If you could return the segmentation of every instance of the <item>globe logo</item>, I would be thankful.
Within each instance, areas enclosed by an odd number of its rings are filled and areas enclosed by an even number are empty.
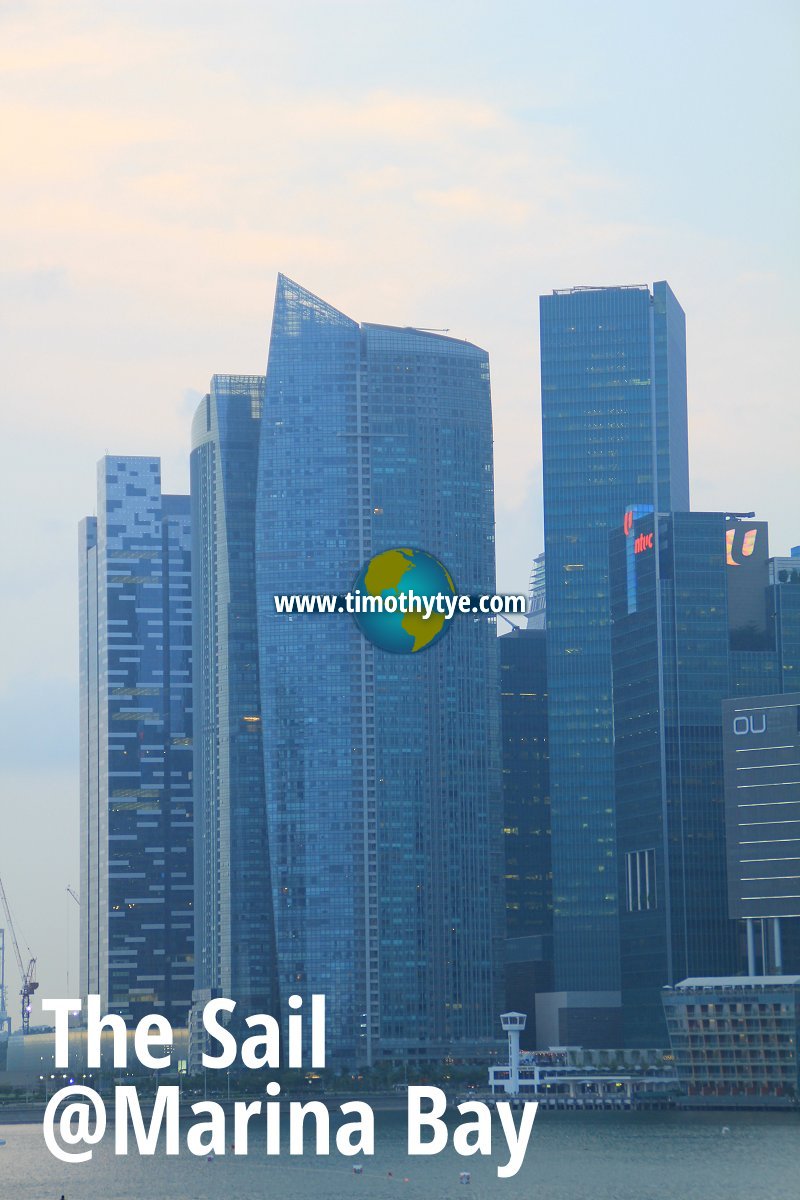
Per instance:
[[[452,577],[443,564],[428,552],[418,549],[400,547],[387,550],[372,557],[357,575],[352,591],[364,597],[380,597],[389,601],[390,608],[395,608],[392,597],[398,602],[395,611],[361,611],[354,613],[356,623],[363,635],[378,648],[397,654],[413,654],[430,648],[444,636],[452,622],[441,612],[401,611],[401,596],[430,597],[455,595],[456,591]]]

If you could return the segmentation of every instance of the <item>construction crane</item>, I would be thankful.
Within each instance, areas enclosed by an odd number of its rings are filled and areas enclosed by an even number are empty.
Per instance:
[[[5,929],[0,926],[0,1037],[5,1033],[6,1035],[10,1034],[11,1028],[11,1022],[7,1012],[6,1001],[5,974]]]
[[[26,969],[20,949],[3,883],[0,876],[0,898],[6,918],[22,982],[20,993],[21,1001],[21,1023],[23,1036],[30,1032],[31,999],[39,986],[36,976],[36,958],[32,956],[28,946],[29,961]]]
[[[71,886],[67,884],[66,889],[67,893],[68,893],[80,908],[80,901],[79,897]]]

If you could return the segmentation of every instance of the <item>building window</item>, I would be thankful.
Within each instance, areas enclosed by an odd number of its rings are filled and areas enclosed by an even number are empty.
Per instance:
[[[651,848],[626,853],[626,878],[627,908],[628,912],[637,912],[657,909],[655,849]]]

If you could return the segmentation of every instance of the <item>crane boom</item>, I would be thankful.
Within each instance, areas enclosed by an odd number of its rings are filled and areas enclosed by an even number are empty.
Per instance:
[[[6,917],[19,970],[21,975],[24,973],[24,969],[22,957],[16,935],[6,894],[1,875],[0,878],[0,897]]]
[[[5,973],[5,929],[0,926],[0,1037],[10,1034],[11,1024],[7,1011],[6,1004]]]
[[[36,958],[31,955],[26,969],[21,953],[2,878],[0,876],[0,897],[9,928],[16,959],[22,982],[20,993],[21,1001],[21,1023],[23,1035],[29,1033],[30,1027],[31,998],[39,986],[36,976]]]

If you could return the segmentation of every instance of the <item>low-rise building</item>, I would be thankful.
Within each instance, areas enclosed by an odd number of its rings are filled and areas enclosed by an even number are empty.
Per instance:
[[[664,988],[662,996],[668,1030],[678,1078],[690,1102],[715,1107],[771,1107],[796,1105],[800,1091],[800,1067],[798,1059],[798,1038],[800,1034],[800,976],[796,975],[689,978],[673,987]]]

